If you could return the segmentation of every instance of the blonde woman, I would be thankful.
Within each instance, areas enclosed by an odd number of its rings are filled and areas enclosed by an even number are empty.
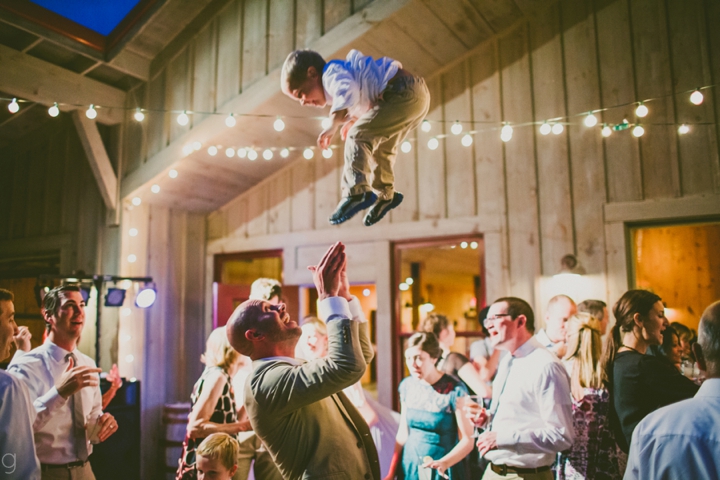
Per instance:
[[[230,346],[224,327],[219,327],[212,332],[206,343],[206,350],[200,360],[207,366],[196,384],[191,395],[192,410],[189,417],[187,434],[183,446],[183,451],[176,477],[177,480],[197,480],[196,459],[196,449],[203,439],[214,433],[225,433],[235,437],[238,432],[250,429],[249,422],[238,422],[237,412],[231,379],[238,369],[242,361],[241,355]]]
[[[573,401],[573,420],[576,436],[575,442],[570,450],[561,454],[558,475],[559,479],[613,479],[622,477],[619,466],[615,441],[609,425],[609,394],[603,387],[600,360],[602,352],[601,323],[588,313],[577,313],[568,320],[566,327],[566,345],[567,349],[563,362],[570,376]]]

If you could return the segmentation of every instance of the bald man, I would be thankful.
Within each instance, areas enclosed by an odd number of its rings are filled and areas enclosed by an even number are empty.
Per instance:
[[[574,301],[569,297],[565,295],[555,295],[548,303],[544,319],[545,327],[539,330],[535,336],[540,343],[554,353],[559,358],[563,357],[566,349],[565,340],[566,323],[577,311],[577,307]]]
[[[291,320],[282,303],[275,305],[263,300],[249,300],[240,305],[231,316],[226,327],[230,343],[237,351],[253,359],[253,371],[245,385],[245,406],[253,429],[266,446],[282,475],[287,480],[314,478],[380,479],[378,456],[367,423],[341,390],[360,380],[373,356],[365,321],[358,299],[349,294],[344,245],[339,242],[330,247],[318,265],[310,267],[318,293],[320,316],[326,320],[328,333],[328,356],[305,363],[294,358],[296,345],[302,332],[296,321]]]

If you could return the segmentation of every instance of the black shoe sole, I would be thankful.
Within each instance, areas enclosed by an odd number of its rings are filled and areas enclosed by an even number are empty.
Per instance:
[[[331,216],[328,222],[333,225],[338,225],[345,222],[350,219],[358,213],[374,204],[377,200],[377,196],[373,194],[369,199],[356,205],[356,206],[351,209],[343,216],[339,218],[335,219]]]
[[[387,213],[401,204],[404,198],[403,194],[399,192],[395,192],[393,199],[390,203],[373,222],[370,217],[373,211],[372,209],[365,217],[364,220],[364,226],[371,226],[382,220]]]

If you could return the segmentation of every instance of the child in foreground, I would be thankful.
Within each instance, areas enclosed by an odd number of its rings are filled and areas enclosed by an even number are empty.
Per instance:
[[[236,439],[225,433],[216,433],[210,435],[200,443],[196,450],[196,462],[197,476],[198,480],[231,480],[238,468],[237,460],[239,453],[239,445]]]
[[[342,140],[346,140],[344,152],[344,166],[341,184],[343,198],[329,220],[331,224],[343,223],[362,210],[372,207],[363,220],[368,227],[382,219],[388,211],[398,206],[403,201],[403,195],[394,189],[394,165],[398,147],[410,131],[418,126],[428,112],[430,99],[429,91],[423,79],[404,70],[398,61],[385,57],[375,60],[351,49],[345,60],[333,60],[326,62],[320,54],[311,50],[296,50],[288,56],[282,68],[281,85],[283,93],[305,105],[321,108],[331,103],[330,118],[333,123],[319,134],[317,145],[322,149],[329,148],[332,138],[340,128]],[[375,159],[372,186],[368,179],[371,172],[370,157]]]

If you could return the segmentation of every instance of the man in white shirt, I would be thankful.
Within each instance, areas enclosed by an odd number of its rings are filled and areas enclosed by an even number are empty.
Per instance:
[[[8,368],[9,372],[23,379],[29,390],[37,415],[34,426],[37,455],[41,463],[42,479],[91,480],[95,478],[87,458],[92,451],[91,438],[95,443],[104,441],[117,430],[117,423],[111,414],[102,412],[102,398],[99,386],[99,369],[91,358],[81,353],[76,347],[85,322],[85,303],[77,286],[60,286],[48,292],[43,301],[43,315],[50,329],[46,343],[19,357],[15,357]]]
[[[577,307],[574,301],[569,297],[563,294],[552,297],[548,303],[544,319],[545,323],[545,327],[540,329],[535,336],[541,345],[553,352],[559,358],[563,357],[566,349],[565,338],[566,323],[577,311]]]
[[[516,297],[504,297],[492,304],[484,323],[495,348],[506,350],[510,353],[502,359],[493,387],[493,398],[489,411],[481,410],[472,418],[476,425],[488,429],[477,438],[478,452],[491,462],[483,476],[483,480],[519,478],[530,480],[549,480],[553,478],[551,468],[557,453],[567,449],[572,445],[574,438],[570,384],[565,368],[554,355],[545,348],[533,337],[534,323],[534,314],[528,303]]]
[[[625,480],[644,479],[720,479],[720,301],[712,304],[704,312],[698,328],[698,341],[693,347],[700,369],[706,372],[706,379],[694,397],[659,409],[645,417],[633,431]]]
[[[35,417],[35,410],[31,401],[26,387],[22,381],[0,369],[0,479],[40,480],[40,466],[35,450],[32,427]],[[4,360],[9,356],[13,337],[20,333],[14,319],[14,295],[9,291],[0,288],[0,360]]]

